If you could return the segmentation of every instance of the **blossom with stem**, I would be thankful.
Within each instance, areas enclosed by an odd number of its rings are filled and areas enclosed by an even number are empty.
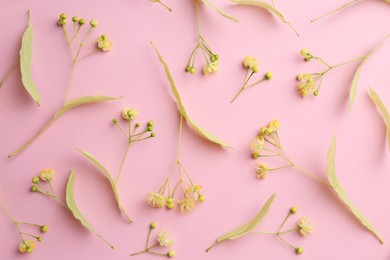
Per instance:
[[[72,209],[68,206],[67,202],[63,202],[57,195],[54,189],[52,182],[54,178],[55,173],[53,169],[45,169],[40,172],[38,176],[34,176],[32,179],[33,186],[32,184],[31,188],[31,192],[38,193],[46,197],[50,198],[54,200],[60,205],[72,214],[74,214],[73,213]],[[107,241],[100,235],[95,232],[94,232],[101,240],[113,249],[114,248],[112,244]],[[41,231],[46,230],[47,232],[47,226],[41,228]]]
[[[53,118],[46,123],[35,135],[7,157],[11,158],[25,149],[60,117],[69,110],[81,105],[115,99],[110,97],[102,96],[86,96],[71,100],[68,99],[76,67],[77,64],[86,58],[91,56],[100,51],[106,52],[112,49],[112,41],[104,34],[97,38],[91,39],[94,30],[97,28],[98,24],[97,20],[90,20],[88,31],[83,32],[86,23],[86,19],[81,19],[76,16],[72,17],[73,28],[73,32],[70,34],[67,28],[67,14],[63,13],[59,16],[57,23],[62,29],[68,46],[70,51],[72,62],[70,75],[67,83],[65,96],[62,107],[54,114]],[[85,51],[85,46],[94,45],[93,49],[89,51]]]
[[[183,116],[181,116],[180,119],[179,135],[178,144],[178,153],[176,161],[171,171],[166,179],[160,188],[157,192],[150,192],[147,196],[146,203],[152,207],[157,208],[161,208],[166,207],[169,209],[174,209],[177,204],[180,213],[188,213],[194,210],[197,204],[204,202],[205,198],[202,192],[202,186],[195,184],[181,162],[181,143],[183,120]],[[179,175],[179,181],[175,185],[171,186],[171,182],[173,178],[173,174],[177,168]],[[182,196],[178,199],[177,198],[178,193],[180,188]]]
[[[232,99],[230,103],[233,103],[239,96],[243,91],[256,85],[266,80],[270,80],[272,77],[272,73],[270,72],[266,72],[263,77],[259,80],[258,80],[253,83],[249,84],[249,80],[251,79],[253,75],[259,72],[258,61],[257,59],[249,56],[246,56],[243,61],[243,64],[246,69],[246,72],[243,83],[240,89],[233,99]]]
[[[257,235],[262,235],[273,236],[286,245],[294,250],[296,254],[301,254],[305,251],[299,246],[295,246],[289,242],[287,240],[284,236],[290,233],[295,232],[299,232],[306,237],[309,233],[310,234],[314,227],[310,225],[309,218],[303,217],[299,220],[295,227],[286,229],[284,229],[286,223],[292,215],[297,214],[297,207],[291,207],[288,212],[286,216],[281,223],[276,231],[270,232],[259,232],[254,230],[261,220],[268,213],[268,209],[264,210],[265,205],[262,209],[254,219],[247,223],[252,229],[242,232],[240,228],[232,231],[222,236],[212,245],[205,250],[208,252],[214,247],[228,239],[236,239],[244,235],[252,234]]]
[[[32,253],[34,249],[36,244],[34,243],[39,242],[43,240],[42,236],[39,236],[35,235],[22,231],[22,227],[24,226],[28,226],[36,228],[42,233],[46,233],[48,230],[48,226],[46,225],[39,225],[34,223],[17,221],[4,206],[0,203],[0,207],[6,214],[13,223],[15,226],[21,241],[18,247],[18,251],[21,253]]]
[[[157,247],[169,247],[173,245],[174,241],[174,239],[168,231],[162,231],[158,232],[158,235],[155,241],[151,246],[150,244],[150,240],[152,232],[152,231],[156,229],[158,225],[157,222],[153,221],[149,226],[149,231],[147,237],[145,248],[144,250],[131,254],[129,255],[131,256],[135,256],[141,254],[147,253],[149,254],[161,256],[165,256],[171,258],[175,257],[177,253],[173,250],[169,250],[169,251],[165,253],[160,253],[153,250]]]

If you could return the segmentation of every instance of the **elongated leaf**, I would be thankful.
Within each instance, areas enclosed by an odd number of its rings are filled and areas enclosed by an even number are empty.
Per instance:
[[[96,231],[82,214],[78,208],[75,200],[74,193],[74,186],[75,172],[72,170],[69,177],[66,189],[66,202],[67,206],[72,213],[75,218],[81,222],[81,224],[101,239],[113,249],[115,247],[108,242],[99,234]]]
[[[269,209],[273,202],[276,195],[277,194],[273,194],[266,202],[260,210],[253,219],[241,226],[223,235],[217,239],[217,242],[221,242],[227,239],[236,239],[245,235],[252,231],[252,230],[258,226],[267,214],[269,210]]]
[[[354,103],[357,91],[358,85],[358,83],[362,67],[366,62],[371,55],[390,37],[390,34],[388,34],[385,38],[376,45],[369,53],[362,57],[362,60],[354,76],[351,88],[350,87],[349,100],[349,109],[351,112]]]
[[[100,95],[96,96],[86,96],[82,97],[72,100],[66,104],[66,105],[56,112],[52,119],[47,122],[43,127],[42,129],[37,132],[34,136],[23,145],[14,152],[7,156],[10,158],[16,155],[20,152],[24,150],[26,148],[38,137],[47,129],[57,120],[64,114],[68,111],[79,106],[88,104],[93,103],[111,100],[117,100],[123,98],[121,97],[117,98],[105,96],[101,96]]]
[[[20,65],[22,80],[23,84],[25,88],[31,96],[34,99],[38,106],[40,105],[40,101],[41,99],[37,88],[32,78],[31,71],[32,51],[33,33],[30,20],[30,11],[28,11],[28,18],[29,16],[28,26],[23,35],[21,48],[20,53]]]
[[[389,149],[390,149],[390,114],[388,110],[383,102],[375,91],[371,88],[369,88],[369,95],[372,101],[377,107],[378,109],[381,113],[383,117],[387,130],[387,137]]]
[[[350,199],[346,195],[336,175],[335,164],[336,139],[334,136],[328,152],[327,175],[330,183],[333,188],[336,192],[339,197],[344,203],[360,221],[362,224],[364,226],[376,236],[380,243],[385,243],[379,236],[372,225],[354,205]]]
[[[208,0],[202,0],[202,1],[204,4],[218,12],[218,13],[226,18],[227,18],[233,21],[237,22],[239,21],[235,18],[229,15],[220,9],[218,8]]]
[[[261,1],[253,0],[231,0],[231,2],[232,2],[239,5],[253,6],[262,8],[275,15],[283,22],[290,26],[291,29],[295,32],[298,37],[299,35],[299,34],[293,26],[284,16],[281,12],[271,5],[267,3]]]
[[[104,175],[107,178],[111,185],[113,191],[119,208],[121,212],[126,219],[129,223],[132,223],[132,221],[128,216],[125,211],[124,207],[122,205],[119,195],[116,183],[109,172],[108,171],[93,155],[85,151],[83,151],[79,149],[77,149],[77,150],[98,168]]]
[[[220,139],[203,128],[201,127],[190,118],[187,113],[184,107],[180,96],[179,93],[169,69],[168,65],[160,54],[157,49],[151,41],[151,44],[155,50],[161,63],[162,63],[171,86],[171,90],[174,95],[180,114],[185,118],[188,123],[199,135],[212,142],[220,145],[224,147],[231,148],[230,146]]]

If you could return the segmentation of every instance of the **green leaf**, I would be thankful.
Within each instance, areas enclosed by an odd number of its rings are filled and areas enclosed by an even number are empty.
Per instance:
[[[224,17],[236,22],[237,22],[239,21],[235,18],[229,15],[220,9],[218,8],[208,0],[202,0],[202,1],[204,4],[218,12],[218,13]]]
[[[83,151],[79,149],[76,150],[78,151],[100,170],[108,180],[114,193],[118,206],[121,212],[126,219],[129,223],[132,223],[132,221],[126,213],[124,208],[122,205],[119,195],[116,182],[113,179],[111,175],[105,167],[91,154],[85,151]]]
[[[299,36],[299,34],[290,22],[286,19],[282,13],[273,6],[267,3],[261,1],[253,0],[232,0],[230,1],[234,3],[240,5],[254,6],[262,8],[275,15],[283,22],[290,26],[290,28],[294,31],[297,36]]]
[[[69,177],[66,189],[66,202],[67,206],[72,213],[75,218],[81,222],[81,224],[97,236],[103,241],[111,247],[111,249],[114,249],[114,246],[108,242],[99,234],[96,231],[82,214],[78,208],[75,200],[74,193],[74,186],[75,172],[72,170],[69,176]]]
[[[330,183],[333,188],[336,192],[339,197],[344,203],[360,221],[362,224],[364,226],[375,235],[381,244],[385,243],[379,236],[371,224],[356,207],[352,202],[346,195],[336,175],[335,166],[335,161],[336,141],[336,137],[333,137],[328,153],[327,171],[327,175]]]
[[[37,88],[32,78],[31,72],[32,50],[33,34],[32,27],[30,21],[30,11],[28,11],[28,15],[29,19],[28,26],[23,35],[21,48],[20,53],[20,65],[22,80],[23,84],[25,88],[31,96],[34,99],[38,106],[40,105],[40,101],[41,99]]]
[[[201,136],[207,140],[220,145],[227,148],[231,148],[231,146],[230,146],[220,139],[200,126],[189,117],[184,107],[180,96],[177,88],[174,81],[167,64],[162,57],[153,43],[152,41],[151,44],[155,50],[161,63],[162,63],[171,86],[171,90],[174,95],[180,114],[185,118],[188,123],[192,128],[194,130]]]
[[[219,237],[213,245],[206,249],[206,253],[210,250],[215,246],[225,241],[226,240],[231,240],[239,238],[249,233],[258,226],[267,214],[269,210],[269,209],[273,202],[276,195],[277,194],[273,194],[266,202],[260,210],[253,219],[241,226]]]
[[[68,111],[79,106],[88,104],[93,103],[106,101],[111,100],[117,100],[123,98],[121,97],[117,98],[97,95],[98,96],[86,96],[74,99],[67,103],[66,105],[56,112],[52,119],[47,122],[34,136],[23,145],[14,152],[7,156],[10,158],[16,155],[20,152],[24,150],[26,148],[38,137],[47,129],[57,120],[64,114]]]
[[[373,103],[375,104],[382,115],[383,118],[387,129],[387,139],[389,148],[390,150],[390,115],[385,105],[376,92],[371,88],[369,88],[369,95]]]
[[[390,37],[390,34],[388,34],[385,38],[376,45],[369,53],[362,57],[361,63],[360,64],[354,76],[351,88],[350,87],[349,100],[349,111],[351,111],[354,103],[357,91],[359,78],[360,76],[361,70],[363,66],[371,55]]]

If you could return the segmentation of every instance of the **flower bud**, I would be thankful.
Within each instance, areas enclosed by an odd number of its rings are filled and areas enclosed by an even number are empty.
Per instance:
[[[47,225],[43,225],[42,227],[41,225],[41,231],[42,233],[46,233],[48,230],[48,226]]]
[[[136,122],[135,127],[138,127],[136,128],[140,127],[140,123],[137,123]]]
[[[32,183],[36,184],[39,183],[39,178],[35,176],[35,177],[32,178]]]
[[[152,126],[148,126],[147,129],[147,131],[151,132],[153,129],[153,127]]]
[[[150,227],[151,229],[155,229],[157,227],[158,223],[156,221],[152,221],[154,222],[150,223]]]
[[[167,203],[166,207],[169,209],[174,209],[175,207],[175,203]]]
[[[150,121],[146,124],[149,126],[154,126],[154,122],[152,121]]]
[[[189,71],[191,75],[192,73],[192,75],[195,74],[196,71],[194,67],[191,67]]]
[[[118,122],[119,121],[115,118],[113,119],[112,120],[113,124],[117,124]]]
[[[155,137],[156,136],[155,132],[152,132],[150,135],[150,137]]]
[[[170,204],[174,203],[174,199],[170,197],[168,198],[167,199],[167,203]]]
[[[297,213],[298,209],[296,206],[294,206],[290,208],[290,213],[293,214]]]
[[[172,258],[176,256],[176,252],[173,250],[171,250],[167,252],[167,256],[170,258]]]
[[[84,25],[86,22],[86,20],[84,19],[80,19],[79,22],[80,25]]]
[[[40,236],[38,238],[37,236],[37,241],[40,242],[44,239]]]
[[[33,192],[37,192],[38,191],[38,187],[34,185],[34,186],[31,187],[31,191]]]
[[[185,69],[186,72],[190,72],[191,68],[192,67],[188,65]]]
[[[200,197],[199,195],[198,202],[203,203],[205,200],[205,196],[201,195]]]
[[[296,77],[297,80],[299,81],[303,79],[303,74],[298,74]]]
[[[73,16],[72,19],[73,22],[75,23],[79,22],[79,18],[77,16]]]
[[[303,49],[301,49],[300,54],[304,57],[306,58],[309,54],[309,50],[305,48]]]
[[[314,96],[318,96],[319,93],[318,90],[314,91],[313,94]]]
[[[272,75],[273,76],[271,72],[266,72],[264,77],[266,77],[264,78],[268,80],[272,79]]]
[[[91,20],[90,23],[91,27],[96,28],[98,25],[98,21],[96,20]]]
[[[304,252],[303,248],[299,247],[297,247],[295,251],[297,255],[298,254],[302,254]]]
[[[60,19],[65,20],[63,19],[67,19],[67,14],[63,13],[60,14]]]

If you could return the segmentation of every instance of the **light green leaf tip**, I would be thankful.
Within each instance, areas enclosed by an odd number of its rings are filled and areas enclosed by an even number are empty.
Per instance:
[[[167,64],[153,43],[152,41],[151,43],[152,47],[153,47],[157,54],[159,59],[163,66],[166,74],[170,83],[172,92],[174,95],[180,114],[185,118],[188,123],[192,128],[194,130],[201,136],[207,140],[220,145],[220,146],[228,148],[233,148],[227,144],[219,138],[217,137],[200,126],[189,117],[182,103],[182,101],[177,88],[174,81]]]
[[[76,150],[79,152],[97,167],[104,175],[108,180],[114,193],[118,206],[121,212],[125,218],[129,223],[133,222],[129,217],[125,211],[125,210],[121,202],[118,191],[116,182],[113,179],[111,175],[105,167],[91,154],[85,151],[83,151],[79,149]]]
[[[336,137],[333,137],[328,153],[327,171],[327,175],[330,183],[333,188],[336,192],[339,197],[344,203],[360,221],[366,228],[374,234],[381,244],[385,243],[379,236],[371,224],[356,207],[352,202],[347,196],[344,191],[336,175],[335,164],[336,139]]]
[[[75,172],[72,170],[69,176],[67,185],[66,190],[66,202],[67,206],[72,213],[75,218],[81,222],[81,224],[97,236],[104,242],[108,245],[109,245],[111,249],[114,249],[114,246],[107,241],[99,234],[96,231],[82,214],[78,208],[75,200],[74,193],[74,188]]]
[[[375,91],[371,88],[369,88],[369,96],[372,101],[376,106],[382,115],[383,118],[387,129],[387,139],[389,148],[390,150],[390,115],[388,110],[383,102]]]
[[[210,249],[226,240],[231,240],[239,238],[249,233],[255,229],[262,221],[267,214],[275,198],[276,194],[273,194],[266,202],[254,218],[253,217],[250,221],[239,227],[234,229],[231,231],[219,237],[213,245],[206,250],[207,253]]]
[[[11,158],[26,148],[38,137],[46,130],[57,120],[64,114],[68,111],[79,106],[88,104],[93,103],[106,101],[111,100],[117,100],[123,98],[121,97],[117,98],[113,97],[103,96],[98,95],[96,96],[86,96],[74,99],[69,102],[63,107],[56,112],[52,119],[47,122],[34,136],[23,145],[15,151],[9,155],[8,154],[8,158]]]
[[[275,15],[283,22],[289,26],[294,32],[298,37],[299,35],[299,34],[292,24],[286,19],[282,13],[273,6],[267,3],[261,1],[253,0],[231,0],[231,2],[232,2],[239,5],[254,6],[261,8],[262,8]]]
[[[235,18],[226,13],[217,7],[208,0],[202,0],[203,3],[209,7],[216,11],[221,15],[224,17],[229,19],[235,22],[238,22],[238,19]]]
[[[371,51],[364,56],[363,56],[360,64],[354,76],[351,88],[350,87],[349,100],[349,111],[352,111],[352,109],[356,96],[358,85],[359,78],[360,76],[361,70],[363,66],[371,55],[390,37],[390,34],[388,34],[385,38],[378,43]]]
[[[32,52],[33,33],[31,24],[30,19],[30,9],[28,12],[28,26],[23,35],[21,48],[20,53],[20,65],[22,80],[22,82],[25,88],[38,105],[39,107],[41,99],[40,95],[36,86],[32,78],[31,72]]]

